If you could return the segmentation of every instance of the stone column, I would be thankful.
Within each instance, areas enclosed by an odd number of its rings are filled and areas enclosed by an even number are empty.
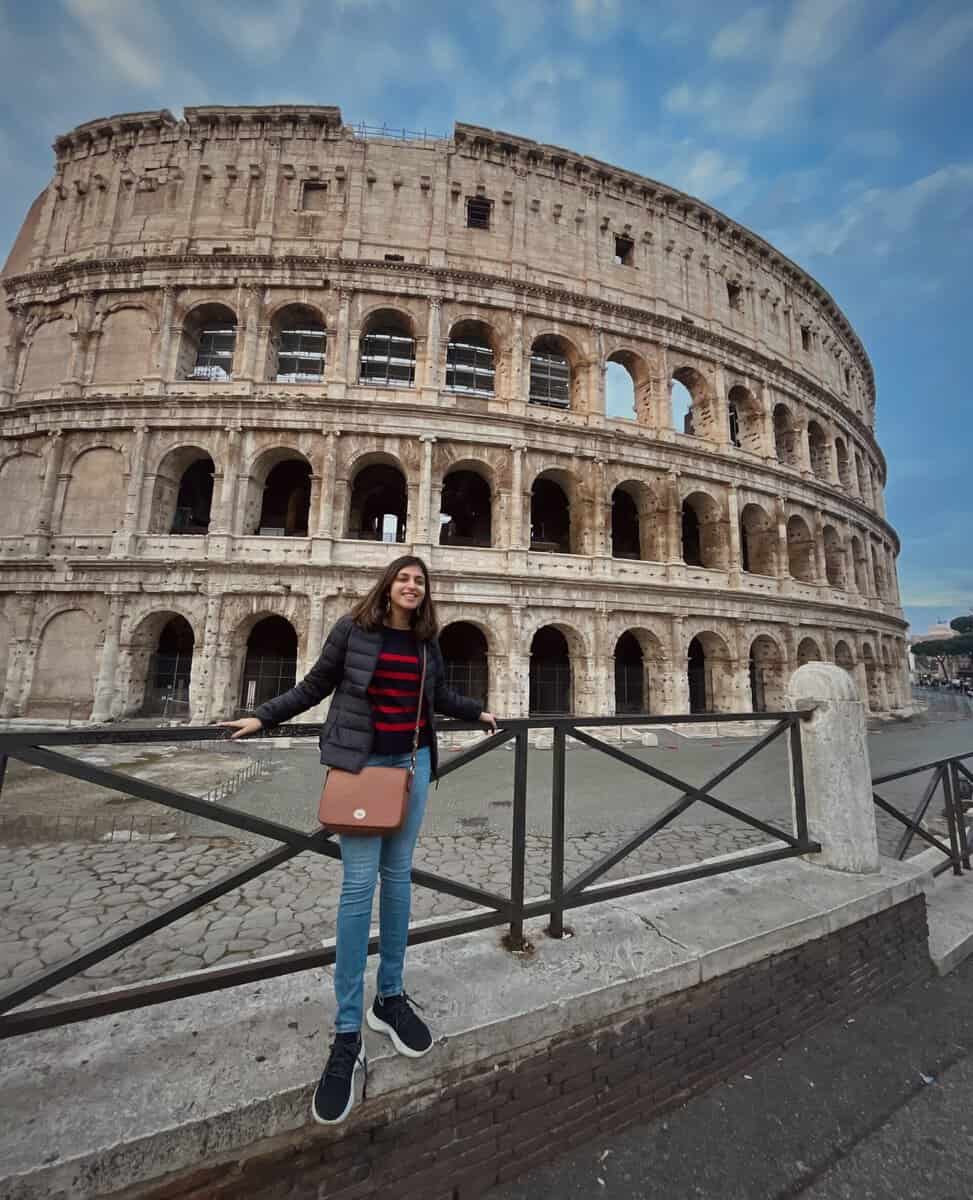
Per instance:
[[[730,586],[740,587],[740,574],[742,570],[742,550],[741,545],[738,488],[736,484],[730,484],[728,489],[727,496],[729,547],[729,578]]]
[[[829,586],[827,571],[827,562],[823,537],[824,521],[822,510],[815,510],[814,528],[816,559],[819,585]]]
[[[135,551],[135,538],[139,528],[139,522],[142,492],[145,479],[145,461],[149,429],[145,425],[134,428],[134,436],[130,451],[129,468],[126,489],[125,505],[121,524],[113,538],[111,553],[112,557],[131,557]]]
[[[266,172],[261,200],[260,213],[256,228],[258,252],[269,252],[271,248],[278,187],[281,146],[279,135],[271,134],[264,138]]]
[[[23,348],[27,317],[26,309],[19,305],[11,311],[8,338],[3,361],[0,365],[0,408],[10,406],[16,387],[21,352]]]
[[[311,513],[313,525],[311,530],[312,544],[312,560],[319,562],[330,562],[331,558],[334,533],[334,511],[337,451],[337,441],[340,436],[341,430],[327,430],[325,434],[325,445],[318,491],[318,507],[316,513]]]
[[[219,641],[222,595],[215,595],[207,598],[205,619],[202,640],[194,646],[190,686],[190,717],[193,722],[200,723],[220,718],[225,715],[216,703],[213,686],[214,666]]]
[[[432,296],[428,302],[427,325],[425,355],[422,364],[422,374],[421,383],[424,403],[434,402],[442,385],[442,366],[439,353],[441,337],[442,296]]]
[[[49,435],[44,477],[38,515],[38,533],[46,542],[44,548],[38,547],[40,553],[47,553],[49,549],[49,540],[53,531],[54,505],[63,461],[64,443],[63,430],[53,430]]]
[[[510,632],[509,644],[511,648],[507,661],[507,694],[506,715],[512,718],[528,716],[529,707],[529,684],[530,646],[524,641],[525,610],[520,604],[513,604],[509,610]]]
[[[174,336],[177,332],[174,323],[176,288],[171,285],[165,285],[161,290],[161,304],[159,318],[159,326],[155,340],[152,371],[146,375],[144,391],[146,395],[162,395],[165,390],[165,382],[173,376],[172,351]]]
[[[307,674],[320,655],[324,640],[324,620],[325,598],[320,592],[312,591],[308,597],[309,608],[308,612],[307,637],[296,675],[299,680]],[[315,724],[323,719],[321,713],[316,706],[294,718],[295,723]]]
[[[525,447],[521,445],[511,445],[512,463],[512,477],[508,543],[511,549],[521,549],[525,548],[524,521],[526,501],[523,473]]]
[[[264,288],[262,284],[246,283],[241,286],[241,299],[245,314],[242,345],[237,347],[236,354],[240,362],[239,371],[234,370],[234,380],[253,382],[256,374],[256,363],[261,317],[264,306]]]
[[[343,398],[347,384],[358,381],[357,354],[354,362],[350,361],[350,306],[353,293],[349,288],[338,288],[337,293],[338,304],[334,342],[334,352],[328,356],[328,371],[329,395],[335,398]]]
[[[224,429],[221,459],[216,465],[217,469],[214,478],[213,503],[207,541],[207,554],[209,558],[223,559],[229,556],[232,537],[237,526],[236,517],[238,474],[241,449],[241,428],[231,426]]]
[[[11,629],[6,675],[0,684],[0,717],[7,718],[22,715],[25,708],[25,684],[29,681],[28,660],[36,653],[37,645],[31,638],[34,610],[38,594],[32,592],[18,596]]]
[[[726,451],[730,448],[729,413],[727,392],[724,371],[722,365],[717,364],[714,369],[712,378],[714,431],[716,441],[721,450]]]
[[[671,712],[676,715],[689,713],[689,687],[686,649],[684,645],[683,619],[679,616],[672,616],[670,620],[671,654],[670,653]]]
[[[682,514],[679,481],[679,472],[671,470],[668,472],[666,489],[668,502],[667,508],[666,555],[667,562],[677,563],[682,561]]]
[[[847,672],[831,664],[816,663],[803,665],[793,674],[787,689],[787,708],[805,709],[815,705],[813,715],[801,724],[801,731],[809,837],[821,843],[822,853],[809,855],[807,861],[817,866],[859,874],[876,873],[880,868],[865,721],[866,710]]]
[[[511,336],[509,351],[509,364],[508,377],[505,383],[505,393],[504,397],[515,412],[522,412],[529,399],[529,369],[525,380],[525,351],[523,329],[523,312],[515,310],[513,314]]]
[[[760,382],[758,390],[758,395],[761,413],[762,451],[764,458],[768,460],[776,460],[777,456],[773,419],[773,397],[770,389],[765,382]]]
[[[778,549],[777,558],[777,574],[779,579],[786,580],[790,575],[786,515],[784,497],[778,495],[776,504],[777,514]]]
[[[124,597],[113,593],[109,598],[109,607],[94,693],[94,703],[91,715],[93,721],[102,722],[112,719],[116,692],[116,675],[118,663],[120,636],[123,613]]]
[[[420,477],[415,509],[410,517],[414,523],[414,532],[409,530],[408,540],[426,547],[430,545],[432,474],[432,453],[436,438],[430,435],[421,435],[419,439],[421,447]]]

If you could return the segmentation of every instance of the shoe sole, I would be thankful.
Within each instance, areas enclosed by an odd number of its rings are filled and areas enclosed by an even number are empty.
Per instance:
[[[416,1050],[409,1047],[401,1040],[393,1027],[375,1014],[373,1009],[369,1008],[366,1013],[366,1022],[371,1029],[389,1037],[398,1053],[411,1058],[421,1058],[433,1049],[434,1041],[424,1050]]]
[[[360,1060],[356,1063],[353,1073],[352,1082],[348,1102],[340,1115],[331,1119],[320,1117],[315,1108],[313,1095],[311,1106],[311,1113],[313,1121],[320,1125],[330,1126],[339,1124],[345,1121],[355,1105],[356,1097],[356,1083],[359,1073],[365,1070]]]

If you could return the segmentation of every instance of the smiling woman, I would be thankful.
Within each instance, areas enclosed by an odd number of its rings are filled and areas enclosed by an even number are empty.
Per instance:
[[[409,1057],[421,1057],[433,1047],[432,1033],[410,1006],[402,981],[411,905],[411,864],[424,813],[429,780],[437,776],[436,712],[496,729],[496,719],[476,701],[448,688],[430,577],[423,559],[407,554],[390,562],[366,595],[334,626],[315,665],[294,688],[260,705],[253,716],[223,723],[236,739],[290,719],[335,694],[320,738],[321,762],[333,770],[358,774],[366,767],[408,768],[412,774],[402,826],[386,836],[341,833],[343,878],[338,915],[334,985],[338,1011],[333,1046],[312,1103],[312,1117],[321,1125],[343,1122],[355,1104],[355,1078],[366,1069],[361,1037],[364,979],[374,890],[381,874],[378,996],[366,1015],[370,1027],[389,1036],[397,1051]]]

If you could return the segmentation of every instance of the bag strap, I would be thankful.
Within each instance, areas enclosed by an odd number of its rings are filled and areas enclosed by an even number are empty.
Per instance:
[[[422,669],[413,742],[410,765],[410,773],[414,774],[416,766],[422,710],[427,661],[427,648],[424,643]]]

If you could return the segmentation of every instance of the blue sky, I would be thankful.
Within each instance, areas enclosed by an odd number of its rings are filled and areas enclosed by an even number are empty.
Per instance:
[[[28,206],[50,177],[52,138],[78,123],[117,112],[192,104],[319,103],[340,105],[346,119],[447,133],[458,118],[577,149],[683,188],[717,206],[763,235],[813,273],[839,301],[869,349],[878,379],[878,434],[889,463],[888,510],[904,544],[899,566],[904,605],[915,628],[973,609],[973,476],[968,357],[973,321],[969,280],[973,261],[973,4],[966,0],[780,0],[758,6],[713,0],[479,0],[475,5],[412,0],[0,0],[0,255],[5,255]]]

